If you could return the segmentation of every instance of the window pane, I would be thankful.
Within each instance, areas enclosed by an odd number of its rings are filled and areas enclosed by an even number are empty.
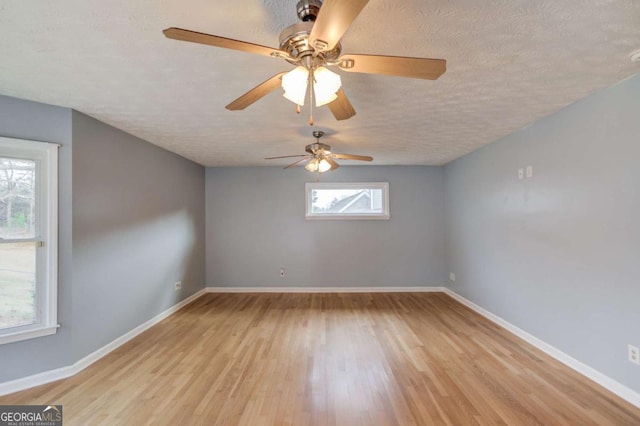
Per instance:
[[[53,334],[57,331],[57,276],[54,272],[57,261],[57,219],[58,145],[40,142],[0,137],[0,345],[17,341]]]
[[[0,243],[0,328],[31,324],[36,322],[35,276],[36,258],[36,248],[34,242],[22,243]]]
[[[382,213],[382,189],[314,189],[312,192],[311,213],[344,214],[369,214]]]
[[[30,239],[35,237],[35,228],[36,206],[35,200],[36,192],[36,162],[32,160],[13,159],[0,157],[0,238],[9,239]]]
[[[390,219],[388,194],[389,188],[388,182],[334,182],[318,183],[305,183],[305,194],[305,219],[349,219],[353,220],[368,219]]]

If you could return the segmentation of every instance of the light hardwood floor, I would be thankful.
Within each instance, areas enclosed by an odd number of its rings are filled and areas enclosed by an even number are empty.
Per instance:
[[[364,425],[499,424],[640,425],[639,410],[441,293],[398,294],[207,294],[72,378],[0,398],[0,404],[63,404],[65,425],[163,424],[180,425],[202,424],[293,425],[317,424]]]

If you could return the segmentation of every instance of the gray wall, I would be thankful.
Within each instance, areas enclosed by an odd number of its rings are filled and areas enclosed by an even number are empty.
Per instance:
[[[445,169],[448,269],[456,273],[456,281],[450,286],[456,292],[579,360],[635,390],[640,392],[640,368],[627,361],[627,344],[640,345],[640,153],[640,74],[587,98],[516,133],[447,165]],[[516,170],[527,165],[534,166],[534,178],[518,181]]]
[[[73,111],[73,271],[74,275],[73,318],[75,324],[82,324],[74,334],[74,357],[78,359],[99,348],[204,287],[205,283],[204,263],[205,245],[204,195],[205,187],[203,167],[80,113]],[[182,281],[182,291],[175,292],[175,281]]]
[[[62,144],[59,153],[59,234],[58,319],[61,326],[55,335],[18,342],[0,345],[0,383],[36,373],[61,367],[71,363],[72,301],[72,234],[72,184],[71,180],[72,142],[71,110],[67,109],[13,98],[0,95],[0,136],[5,137],[51,142]]]
[[[640,220],[640,167],[636,164],[640,154],[640,75],[589,97],[506,138],[458,160],[444,167],[344,167],[323,176],[323,181],[390,181],[391,221],[304,221],[304,183],[315,178],[301,169],[286,171],[276,168],[211,168],[206,170],[206,194],[203,168],[79,113],[65,109],[0,96],[0,136],[61,142],[60,161],[60,331],[55,335],[0,346],[0,382],[68,365],[203,287],[206,242],[206,283],[210,286],[388,286],[442,285],[449,271],[457,273],[451,289],[636,391],[640,391],[640,369],[626,360],[627,343],[640,344]],[[534,167],[534,178],[518,181],[515,171],[529,164]],[[171,286],[182,278],[184,289],[176,295]],[[279,277],[279,267],[286,267],[286,277]]]
[[[0,96],[0,136],[61,143],[59,162],[59,297],[58,316],[61,327],[55,335],[0,345],[0,383],[70,365],[204,287],[205,282],[204,261],[204,194],[205,184],[203,167],[77,112],[68,109]],[[178,279],[183,281],[182,291],[175,292],[173,286]]]
[[[444,282],[444,264],[443,169],[436,167],[404,167],[344,166],[334,172],[322,174],[322,181],[389,181],[391,220],[306,221],[304,217],[304,182],[313,182],[317,176],[301,168],[286,170],[276,167],[235,168],[210,168],[206,169],[207,253],[207,286],[249,286],[441,286]],[[279,267],[286,269],[286,277],[279,277]]]

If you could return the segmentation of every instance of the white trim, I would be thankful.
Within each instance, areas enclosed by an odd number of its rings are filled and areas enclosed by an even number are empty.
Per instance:
[[[36,269],[36,275],[37,315],[34,323],[25,326],[7,327],[0,330],[0,344],[4,344],[53,334],[57,333],[57,299],[58,287],[57,283],[58,273],[57,269],[58,263],[58,152],[59,144],[10,138],[0,137],[0,147],[12,157],[36,161],[36,187],[37,225],[35,237],[23,241],[35,241],[44,243],[42,247],[36,246],[38,251]],[[7,242],[16,240],[3,240]]]
[[[185,299],[181,301],[164,311],[142,324],[114,340],[108,344],[88,355],[74,363],[75,374],[92,364],[130,340],[134,338],[155,325],[165,319],[185,306],[205,294],[205,290],[202,289]]]
[[[338,214],[325,214],[323,215],[317,214],[305,216],[305,220],[313,221],[318,220],[389,220],[391,216],[388,214],[372,214],[368,215],[362,214],[352,214],[340,213]]]
[[[445,287],[444,292],[460,303],[464,305],[515,335],[530,344],[586,377],[590,379],[640,409],[640,394],[589,366],[573,358],[567,354],[496,315]]]
[[[56,369],[47,371],[37,374],[7,382],[0,383],[0,396],[2,396],[52,382],[70,377],[77,373],[74,372],[73,366],[67,366]]]
[[[130,340],[134,338],[200,297],[206,293],[205,289],[202,289],[128,332],[71,365],[6,382],[0,384],[0,396],[16,392],[51,382],[67,378],[78,373],[119,347]]]
[[[10,343],[43,336],[51,335],[56,333],[60,325],[48,326],[43,327],[39,324],[36,324],[36,327],[29,328],[27,327],[13,332],[0,335],[0,344]]]
[[[30,149],[41,149],[42,145],[40,144],[46,144],[56,148],[58,148],[62,145],[56,143],[50,142],[21,139],[4,137],[0,137],[0,141],[8,147],[12,148],[21,149],[25,148]]]
[[[206,287],[108,344],[78,361],[72,365],[7,382],[0,383],[0,396],[12,393],[72,376],[76,374],[125,343],[148,329],[206,293],[392,293],[415,292],[442,292],[542,351],[549,355],[637,407],[640,408],[640,394],[594,369],[573,358],[556,348],[539,339],[445,287],[435,286],[431,287],[237,287]]]
[[[446,288],[437,286],[414,286],[412,287],[206,287],[205,290],[208,293],[396,293],[419,292],[444,292]]]
[[[42,222],[45,222],[46,235],[42,235],[45,243],[46,257],[46,302],[48,306],[43,313],[43,317],[44,324],[48,327],[55,327],[54,332],[56,332],[58,327],[57,320],[58,294],[58,230],[59,226],[58,217],[58,170],[59,166],[58,161],[58,151],[59,145],[55,144],[48,144],[47,149],[47,177],[46,181],[47,187],[47,199],[46,216],[42,218]]]

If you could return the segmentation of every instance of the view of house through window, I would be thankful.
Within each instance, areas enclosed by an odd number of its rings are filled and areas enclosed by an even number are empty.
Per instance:
[[[0,328],[10,327],[35,323],[37,314],[36,291],[36,224],[36,161],[0,157]]]
[[[380,218],[385,219],[389,217],[388,198],[388,183],[308,183],[306,189],[307,207],[306,214],[307,218]]]
[[[312,192],[312,213],[378,213],[382,212],[382,189],[314,189]]]

